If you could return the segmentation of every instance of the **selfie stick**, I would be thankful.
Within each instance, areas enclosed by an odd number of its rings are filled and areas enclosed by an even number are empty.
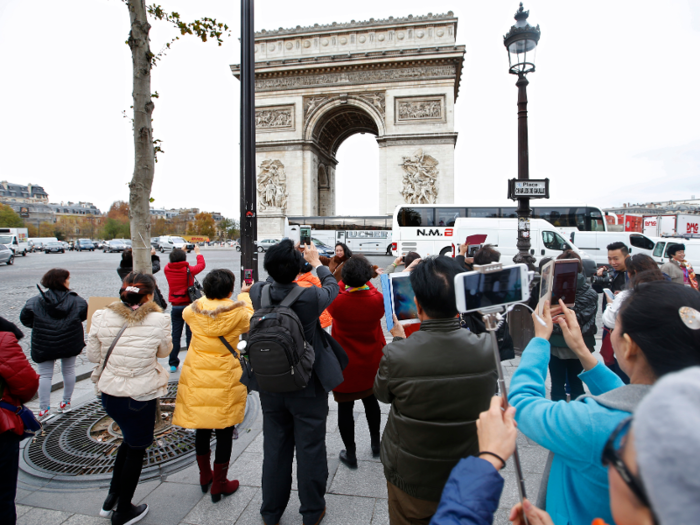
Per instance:
[[[500,358],[496,333],[503,318],[499,314],[502,308],[499,306],[479,310],[482,314],[486,329],[490,334],[495,361],[498,374],[498,383],[503,401],[503,409],[505,410],[509,407],[508,398],[508,394]],[[521,504],[526,497],[526,489],[520,461],[518,448],[516,444],[513,456]],[[476,267],[475,270],[484,273],[490,273],[502,270],[502,265],[497,263]],[[523,509],[522,516],[525,524],[530,525]]]

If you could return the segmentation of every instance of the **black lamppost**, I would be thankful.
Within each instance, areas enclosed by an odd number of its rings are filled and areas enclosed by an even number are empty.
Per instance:
[[[535,27],[530,26],[527,21],[530,11],[525,11],[521,1],[519,9],[515,16],[516,23],[504,37],[504,44],[508,51],[509,59],[509,73],[519,76],[516,84],[518,90],[518,181],[529,180],[529,166],[526,86],[528,85],[527,74],[535,71],[535,59],[536,49],[540,36],[539,24]],[[519,263],[534,264],[535,259],[531,256],[530,229],[529,221],[531,214],[531,210],[529,206],[530,197],[519,197],[517,210],[518,222],[518,236],[517,245],[519,253],[514,257],[514,262]]]

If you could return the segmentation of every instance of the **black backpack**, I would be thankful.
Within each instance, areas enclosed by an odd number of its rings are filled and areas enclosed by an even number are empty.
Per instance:
[[[312,371],[315,358],[314,350],[311,344],[305,340],[303,325],[291,307],[306,288],[298,287],[292,289],[280,304],[272,305],[270,284],[265,284],[262,290],[260,308],[255,311],[250,321],[250,327],[246,348],[251,367],[257,380],[260,391],[279,393],[292,392],[304,389],[308,384]]]

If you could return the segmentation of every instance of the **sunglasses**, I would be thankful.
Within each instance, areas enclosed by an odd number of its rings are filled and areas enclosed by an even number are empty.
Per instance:
[[[604,466],[613,466],[626,484],[641,503],[651,509],[651,505],[649,501],[640,478],[632,473],[622,459],[621,454],[624,438],[627,434],[631,425],[633,418],[630,416],[622,421],[616,428],[609,437],[604,447],[602,455],[602,462]]]

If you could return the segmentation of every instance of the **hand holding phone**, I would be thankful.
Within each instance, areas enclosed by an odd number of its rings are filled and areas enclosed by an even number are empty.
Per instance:
[[[615,294],[610,289],[606,288],[602,290],[603,291],[607,299],[608,304],[613,302],[615,298]]]
[[[246,285],[251,286],[252,286],[253,282],[253,270],[251,269],[244,269],[244,281]]]

